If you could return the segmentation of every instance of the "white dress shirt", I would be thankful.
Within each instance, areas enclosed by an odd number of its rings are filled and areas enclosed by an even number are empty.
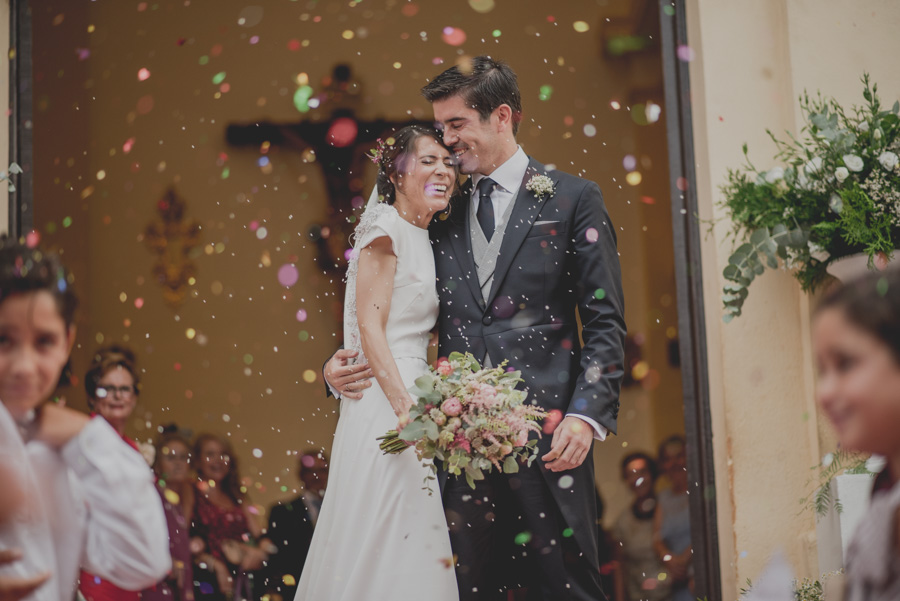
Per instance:
[[[15,486],[25,494],[25,501],[8,521],[0,525],[0,548],[22,550],[23,559],[0,566],[0,577],[28,578],[49,570],[51,578],[29,597],[28,601],[60,601],[74,598],[79,567],[126,590],[142,590],[162,580],[171,569],[167,523],[152,476],[143,457],[128,446],[103,418],[94,418],[60,452],[38,441],[23,442],[13,419],[0,402],[0,463],[4,471],[6,494]]]
[[[471,200],[477,212],[480,199],[478,192],[478,184],[483,178],[488,177],[494,181],[496,186],[491,194],[491,201],[494,207],[495,223],[495,228],[501,228],[509,203],[513,202],[517,196],[530,161],[520,145],[513,155],[488,175],[477,173],[472,176],[473,180]],[[594,431],[594,439],[604,441],[608,434],[608,430],[590,417],[574,413],[567,413],[566,416],[576,417],[588,423]]]

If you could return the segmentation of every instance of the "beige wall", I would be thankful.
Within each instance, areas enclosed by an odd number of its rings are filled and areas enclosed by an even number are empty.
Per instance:
[[[732,246],[725,239],[729,224],[721,223],[703,243],[703,266],[718,501],[724,599],[732,599],[746,578],[755,578],[774,550],[783,549],[801,577],[816,572],[814,517],[797,503],[809,490],[810,469],[831,446],[830,440],[819,440],[820,421],[814,406],[813,362],[809,350],[809,300],[787,272],[770,272],[754,283],[742,317],[727,325],[721,323],[721,274]],[[849,2],[842,0],[770,0],[754,2],[689,0],[689,41],[698,58],[690,65],[700,214],[705,220],[722,216],[715,206],[727,168],[742,165],[741,143],[747,142],[755,165],[767,169],[774,150],[764,131],[799,130],[797,98],[805,89],[835,96],[840,102],[862,104],[860,76],[868,70],[886,101],[900,98],[896,59],[900,46],[896,33],[900,24],[900,4],[892,0]]]
[[[0,48],[9,48],[10,38],[10,11],[9,0],[0,0]],[[0,169],[5,169],[9,163],[9,117],[0,119]],[[2,112],[6,115],[10,106],[8,102],[9,96],[10,72],[8,60],[1,60],[0,65],[0,103],[7,109]],[[5,187],[0,192],[4,201],[0,205],[0,233],[8,233],[8,212],[9,195]]]

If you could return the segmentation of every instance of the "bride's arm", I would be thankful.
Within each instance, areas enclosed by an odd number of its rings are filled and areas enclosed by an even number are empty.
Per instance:
[[[377,238],[360,252],[356,289],[357,316],[363,352],[374,376],[390,402],[398,417],[405,414],[412,403],[412,399],[403,382],[398,368],[392,356],[387,342],[386,329],[392,299],[394,276],[396,271],[397,259],[393,252],[390,239],[386,236]]]

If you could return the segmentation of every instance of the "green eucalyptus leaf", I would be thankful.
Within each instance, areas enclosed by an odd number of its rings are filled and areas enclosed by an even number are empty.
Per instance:
[[[420,421],[412,421],[400,432],[399,437],[400,439],[412,442],[421,439],[425,434],[425,425]]]
[[[519,467],[518,463],[513,455],[509,455],[504,461],[503,466],[503,473],[516,473],[519,471]]]

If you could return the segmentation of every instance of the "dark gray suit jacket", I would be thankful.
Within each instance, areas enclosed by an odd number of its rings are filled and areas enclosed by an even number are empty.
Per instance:
[[[531,399],[548,410],[587,415],[615,434],[619,404],[619,391],[623,375],[625,326],[622,287],[615,233],[597,184],[559,171],[549,171],[539,162],[531,158],[505,232],[488,301],[485,305],[479,286],[469,235],[469,195],[465,190],[453,205],[449,217],[430,226],[440,301],[439,330],[439,356],[448,356],[452,351],[470,352],[481,361],[488,353],[494,364],[508,358],[510,366],[520,370]],[[549,472],[537,461],[579,544],[588,557],[596,557],[596,518],[593,462],[590,455],[581,467],[562,473]],[[536,174],[548,175],[555,184],[554,194],[539,199],[524,186]],[[552,436],[544,436],[540,443],[541,454],[548,453]],[[559,487],[560,477],[573,476],[572,487]]]

